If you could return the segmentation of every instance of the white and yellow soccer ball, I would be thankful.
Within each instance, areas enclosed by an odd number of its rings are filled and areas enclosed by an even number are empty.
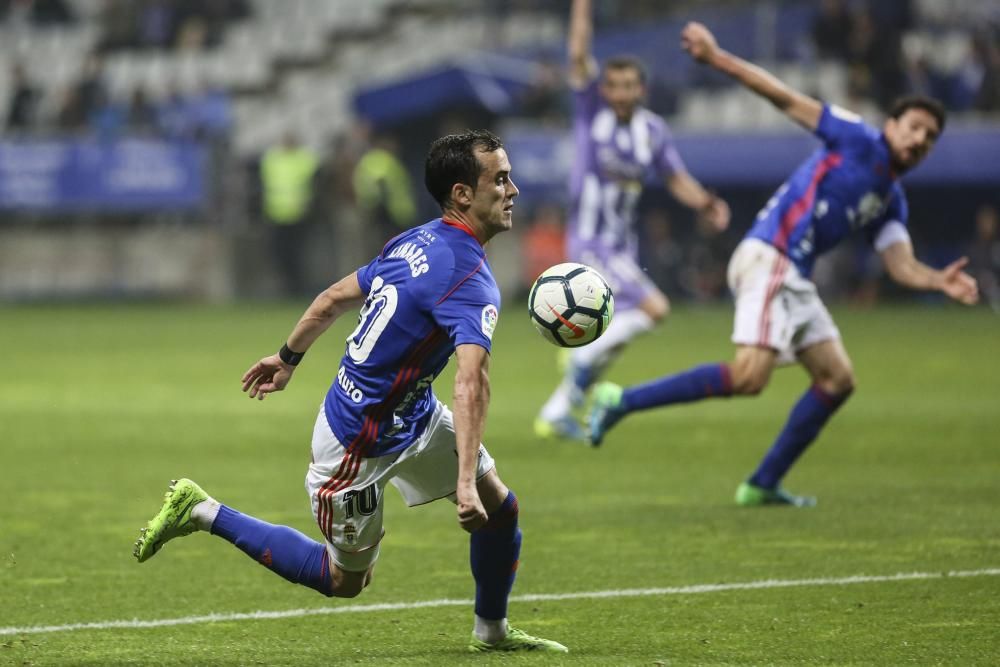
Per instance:
[[[613,316],[614,300],[612,292],[606,281],[596,270],[583,264],[568,262],[553,266],[542,273],[533,284],[529,297],[529,313],[533,324],[546,340],[561,347],[573,348],[589,344],[602,335],[607,329]]]

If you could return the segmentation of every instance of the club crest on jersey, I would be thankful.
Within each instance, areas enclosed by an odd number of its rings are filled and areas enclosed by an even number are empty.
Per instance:
[[[498,310],[494,305],[490,304],[483,308],[481,316],[481,326],[483,334],[485,335],[491,340],[497,324],[499,316]]]

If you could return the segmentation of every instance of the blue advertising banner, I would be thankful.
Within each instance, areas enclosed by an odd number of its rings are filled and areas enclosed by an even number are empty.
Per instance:
[[[56,210],[61,211],[88,210],[144,211],[189,209],[203,205],[206,193],[206,151],[201,145],[190,142],[171,142],[149,139],[131,138],[111,141],[95,139],[63,140],[19,140],[0,141],[0,209]]]

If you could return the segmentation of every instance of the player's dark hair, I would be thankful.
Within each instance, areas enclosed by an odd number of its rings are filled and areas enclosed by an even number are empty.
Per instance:
[[[914,108],[923,110],[934,116],[938,123],[939,131],[943,132],[946,123],[947,113],[945,108],[942,103],[933,98],[921,95],[912,95],[899,98],[893,104],[889,112],[889,118],[898,119],[907,111]]]
[[[451,191],[454,184],[459,183],[468,185],[475,190],[483,168],[476,155],[477,152],[493,152],[504,147],[501,140],[494,134],[486,130],[467,130],[461,133],[448,135],[435,140],[431,145],[425,163],[425,184],[429,192],[444,210],[451,202]]]
[[[646,67],[642,60],[634,56],[628,55],[618,55],[608,59],[604,63],[604,71],[611,69],[615,70],[632,69],[637,72],[641,84],[645,85],[647,81],[647,74]]]

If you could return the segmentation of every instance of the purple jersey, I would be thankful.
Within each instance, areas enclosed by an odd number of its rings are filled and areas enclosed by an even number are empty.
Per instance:
[[[628,123],[620,123],[615,114],[600,97],[596,79],[585,88],[575,92],[574,133],[576,156],[571,176],[570,191],[572,205],[568,228],[568,243],[571,255],[577,255],[580,249],[598,247],[614,250],[638,251],[635,221],[636,207],[644,184],[686,169],[675,147],[668,127],[663,118],[639,106]]]
[[[760,239],[776,247],[789,257],[803,276],[810,276],[816,258],[856,230],[864,229],[872,242],[888,224],[894,222],[905,227],[908,215],[905,195],[892,169],[889,148],[885,139],[877,129],[862,122],[860,118],[836,106],[824,105],[816,133],[824,143],[778,190],[759,213],[746,238]]]
[[[369,458],[406,449],[423,431],[437,403],[430,386],[459,344],[475,344],[491,350],[491,338],[499,316],[500,294],[481,246],[465,225],[437,219],[406,232],[393,239],[374,260],[357,272],[359,284],[369,294],[360,312],[357,328],[347,337],[347,348],[325,401],[325,414],[332,431],[347,450]]]

